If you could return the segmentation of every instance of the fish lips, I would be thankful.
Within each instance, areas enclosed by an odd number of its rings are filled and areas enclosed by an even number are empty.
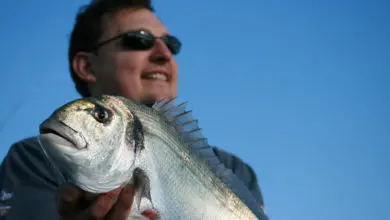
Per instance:
[[[69,147],[71,147],[79,149],[83,149],[87,148],[87,142],[82,134],[76,131],[64,123],[59,121],[53,120],[46,120],[40,125],[39,129],[40,131],[40,135],[49,135],[53,137],[54,141],[62,142],[63,143],[64,141],[69,144]]]

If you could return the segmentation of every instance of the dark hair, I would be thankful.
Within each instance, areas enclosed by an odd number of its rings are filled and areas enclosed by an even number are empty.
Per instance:
[[[71,34],[68,54],[69,64],[72,80],[74,81],[77,92],[84,97],[90,96],[88,89],[87,83],[80,79],[73,70],[72,65],[73,59],[76,53],[81,51],[90,52],[90,49],[96,45],[101,36],[104,31],[103,29],[102,20],[104,15],[111,15],[122,9],[129,8],[143,8],[155,12],[151,4],[151,0],[94,0],[89,5],[81,7],[77,15],[75,24]]]

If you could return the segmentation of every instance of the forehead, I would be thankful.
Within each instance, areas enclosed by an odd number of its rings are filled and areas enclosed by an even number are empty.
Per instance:
[[[106,16],[103,20],[104,20],[103,28],[105,31],[102,36],[106,38],[111,37],[124,32],[141,29],[145,29],[149,31],[156,36],[164,35],[169,33],[167,29],[163,23],[157,17],[154,13],[146,9],[136,9],[129,8],[125,9],[121,9],[114,14],[110,16]]]

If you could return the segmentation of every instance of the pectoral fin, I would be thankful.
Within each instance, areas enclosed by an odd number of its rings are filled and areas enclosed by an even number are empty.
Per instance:
[[[135,190],[135,201],[137,205],[137,208],[140,209],[141,201],[143,198],[148,200],[152,205],[153,206],[151,195],[150,181],[149,178],[143,170],[137,167],[134,171],[133,176],[133,186]]]

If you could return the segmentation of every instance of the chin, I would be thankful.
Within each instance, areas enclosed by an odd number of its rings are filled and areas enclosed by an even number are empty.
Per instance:
[[[171,99],[175,98],[176,95],[173,94],[171,90],[167,91],[168,90],[153,90],[149,92],[142,97],[143,102],[153,102],[158,101],[165,98],[166,99]]]

